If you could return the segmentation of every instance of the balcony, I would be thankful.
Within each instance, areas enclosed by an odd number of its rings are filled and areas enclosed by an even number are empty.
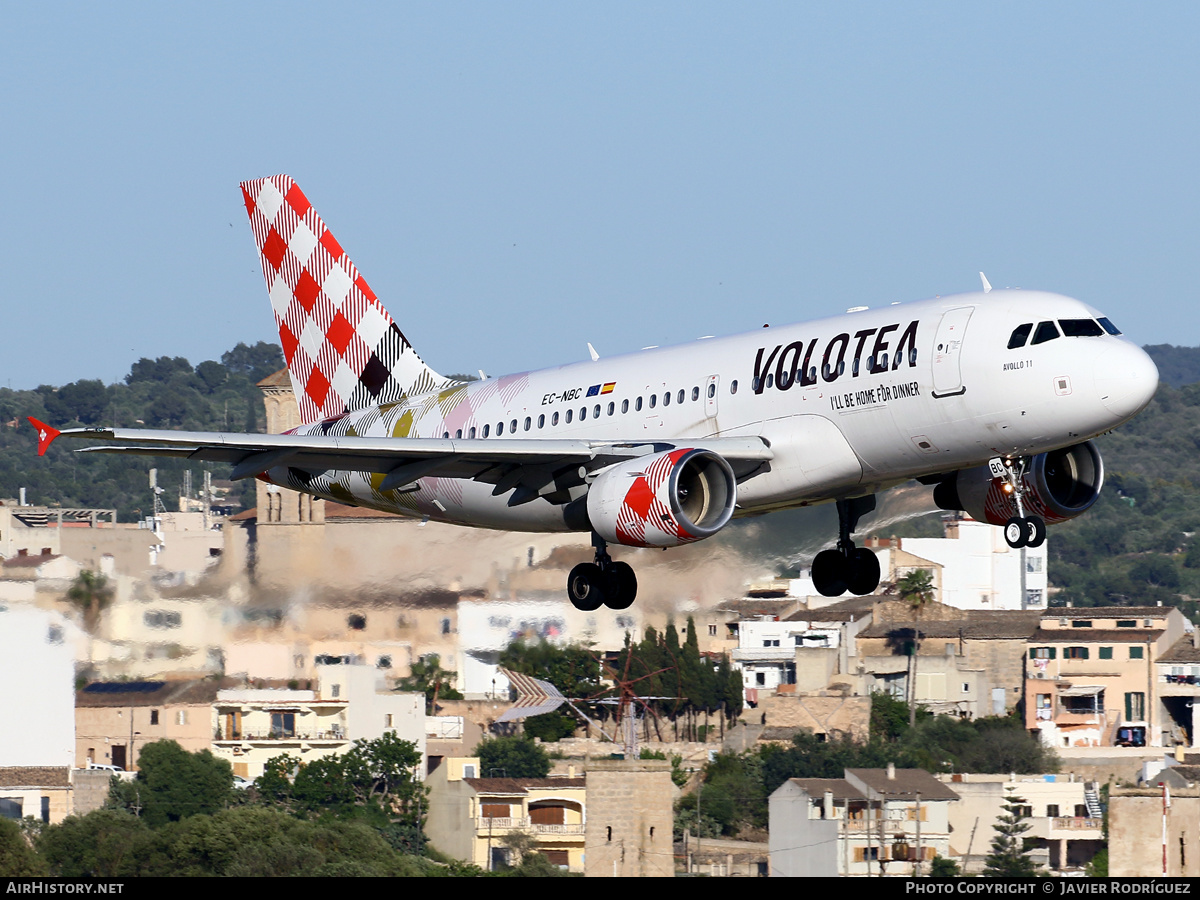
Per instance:
[[[1028,820],[1032,827],[1027,836],[1050,840],[1060,839],[1077,840],[1100,840],[1102,836],[1102,819],[1089,817],[1035,817]]]
[[[215,744],[272,743],[321,743],[334,744],[343,743],[349,740],[347,736],[339,732],[327,731],[316,731],[314,732],[297,732],[293,734],[282,734],[271,732],[264,733],[250,732],[228,736],[218,736],[213,739]]]
[[[586,826],[582,824],[540,824],[532,823],[529,817],[497,817],[493,818],[479,817],[476,821],[476,829],[479,834],[485,835],[489,833],[494,835],[501,834],[514,830],[520,830],[539,835],[571,835],[580,836],[584,835]]]
[[[731,654],[734,661],[741,662],[767,662],[790,661],[795,659],[796,646],[761,648],[745,647],[734,649]]]

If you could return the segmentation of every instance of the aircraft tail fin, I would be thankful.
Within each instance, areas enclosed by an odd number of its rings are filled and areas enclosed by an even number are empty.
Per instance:
[[[303,424],[308,424],[373,405],[404,400],[408,395],[430,391],[446,381],[419,357],[293,179],[285,174],[241,183],[241,188]]]

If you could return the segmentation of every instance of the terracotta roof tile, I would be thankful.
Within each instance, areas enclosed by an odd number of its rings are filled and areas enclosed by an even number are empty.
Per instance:
[[[66,767],[0,767],[0,787],[6,788],[27,787],[70,787],[70,770]]]

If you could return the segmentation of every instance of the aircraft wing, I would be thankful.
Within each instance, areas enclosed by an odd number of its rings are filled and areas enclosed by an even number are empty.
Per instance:
[[[739,478],[751,476],[774,455],[759,437],[741,437],[639,442],[556,439],[435,439],[314,435],[193,432],[141,429],[81,428],[59,431],[30,417],[39,437],[39,456],[58,436],[90,443],[78,451],[181,458],[232,464],[234,480],[251,477],[281,465],[311,472],[335,470],[385,474],[381,490],[396,488],[429,475],[451,478],[467,478],[497,485],[498,493],[526,482],[526,476],[578,465],[591,472],[625,459],[680,447],[709,449],[727,459]]]

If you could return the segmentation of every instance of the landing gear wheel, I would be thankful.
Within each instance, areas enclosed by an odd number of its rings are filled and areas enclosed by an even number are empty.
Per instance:
[[[582,611],[594,611],[605,603],[604,577],[599,566],[593,563],[583,563],[574,567],[569,574],[567,584],[568,597],[574,607]]]
[[[631,566],[623,562],[611,562],[604,573],[604,588],[605,598],[604,603],[609,609],[622,610],[629,608],[634,602],[637,592],[637,582],[635,574]]]
[[[1023,518],[1015,516],[1007,520],[1004,527],[1004,536],[1007,543],[1011,548],[1016,549],[1026,546],[1029,540],[1030,530]]]
[[[873,593],[878,586],[880,579],[880,566],[877,556],[867,548],[856,548],[848,560],[850,572],[847,588],[850,593],[861,596]]]
[[[1025,519],[1027,534],[1026,546],[1032,548],[1038,547],[1042,545],[1046,538],[1046,527],[1044,522],[1039,516],[1032,516]]]
[[[817,554],[812,563],[811,574],[812,580],[818,592],[823,596],[834,597],[846,592],[850,568],[844,555],[838,549],[828,549]]]

